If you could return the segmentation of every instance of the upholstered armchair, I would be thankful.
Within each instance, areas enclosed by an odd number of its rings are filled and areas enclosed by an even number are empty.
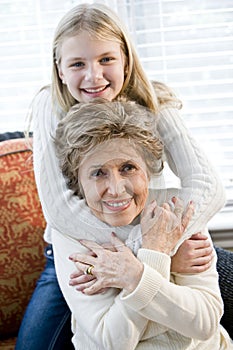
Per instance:
[[[35,287],[35,283],[44,267],[45,259],[43,254],[44,246],[43,233],[45,224],[35,183],[32,162],[32,152],[23,138],[21,139],[13,139],[0,142],[0,350],[13,350],[15,345],[17,334],[26,306]]]

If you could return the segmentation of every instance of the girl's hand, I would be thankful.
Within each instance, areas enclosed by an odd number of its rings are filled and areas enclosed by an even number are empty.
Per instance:
[[[213,248],[207,236],[206,236],[201,233],[193,234],[190,239],[184,241],[177,251],[175,255],[171,258],[171,271],[179,273],[191,273],[189,274],[204,272],[210,267],[214,254]]]
[[[181,200],[173,196],[172,202],[174,203],[174,209],[172,209],[168,203],[164,203],[161,207],[157,205],[156,201],[150,204],[145,210],[142,216],[141,222],[142,232],[142,248],[150,249],[158,251],[169,255],[174,248],[176,244],[181,237],[185,231],[192,216],[194,211],[194,206],[190,202],[185,211]]]
[[[123,242],[117,238],[115,234],[112,234],[111,243],[115,251],[112,251],[103,247],[95,242],[86,240],[80,240],[79,242],[91,251],[92,254],[75,253],[70,256],[70,258],[75,264],[77,269],[85,273],[88,267],[89,266],[93,266],[92,273],[95,279],[84,284],[81,289],[78,287],[75,289],[79,290],[88,295],[96,294],[97,292],[109,287],[113,287],[123,289],[130,293],[136,288],[141,278],[143,271],[143,265],[133,254],[129,248],[125,246]]]

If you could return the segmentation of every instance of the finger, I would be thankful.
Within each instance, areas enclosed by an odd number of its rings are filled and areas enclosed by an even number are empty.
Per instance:
[[[97,280],[95,280],[93,284],[91,286],[84,289],[81,291],[86,295],[90,295],[99,294],[104,288],[105,290],[105,287],[103,288],[102,282]]]
[[[211,254],[211,255],[200,257],[194,260],[193,264],[191,265],[196,266],[200,266],[209,264],[213,259],[214,255]]]
[[[76,278],[72,275],[70,275],[70,279],[69,284],[75,286],[75,285],[79,285],[84,284],[96,278],[92,275],[88,275],[84,274]]]
[[[153,218],[153,222],[154,224],[156,220],[161,219],[160,217],[164,214],[164,208],[160,207],[161,206],[156,206],[153,211],[153,216],[152,220]]]
[[[96,280],[97,279],[92,279],[92,280],[86,283],[81,284],[76,286],[76,290],[79,291],[83,292],[84,290],[89,288],[93,286],[95,284]],[[73,286],[72,283],[71,285]]]
[[[96,261],[96,257],[95,257],[80,253],[74,253],[70,255],[69,258],[71,260],[75,263],[77,269],[80,269],[81,271],[85,271],[89,264],[90,265],[94,265]]]
[[[194,253],[196,258],[203,257],[209,257],[213,255],[213,249],[211,246],[207,248],[203,248],[195,249],[195,253]]]
[[[103,243],[102,246],[103,248],[114,252],[115,251],[116,251],[115,247],[109,242],[110,243]]]
[[[83,274],[88,274],[87,269],[91,267],[89,266],[94,266],[94,263],[90,263],[92,262],[86,264],[78,261],[75,261],[74,263],[77,269],[80,269],[78,270],[82,271]],[[94,268],[93,267],[92,272],[94,272]]]
[[[162,206],[162,208],[166,210],[171,211],[170,205],[167,203],[163,203]]]
[[[83,276],[83,271],[82,271],[78,269],[78,270],[75,271],[70,274],[70,278],[77,278],[81,276]]]
[[[193,234],[190,238],[190,239],[195,240],[207,240],[208,238],[208,237],[200,232]]]
[[[187,227],[194,213],[194,206],[192,202],[190,202],[187,207],[186,211],[182,218],[182,225],[184,229],[184,231]]]
[[[178,219],[181,219],[184,211],[184,207],[183,202],[182,200],[176,197],[174,197],[173,196],[172,201],[174,204],[174,213]]]
[[[209,262],[209,263],[202,265],[195,265],[189,268],[189,272],[188,270],[187,273],[191,273],[194,274],[203,272],[209,269],[212,263],[212,261]]]
[[[111,237],[111,242],[114,247],[115,251],[123,252],[126,251],[131,251],[130,248],[129,248],[118,238],[114,232],[112,232]]]
[[[79,244],[81,244],[90,250],[94,252],[98,251],[103,249],[101,245],[93,241],[82,239],[78,241],[81,243]]]
[[[157,203],[155,199],[154,201],[153,201],[145,207],[142,213],[142,218],[147,218],[149,219],[153,218],[154,214],[154,211],[157,206]]]
[[[166,212],[163,208],[159,207],[157,207],[154,212],[154,216],[153,221],[158,221],[157,226],[157,230],[159,230],[161,232],[165,232],[167,230],[167,226],[170,222],[169,223],[168,217]]]

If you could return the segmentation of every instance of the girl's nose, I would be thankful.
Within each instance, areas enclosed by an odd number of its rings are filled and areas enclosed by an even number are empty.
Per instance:
[[[92,64],[88,66],[85,73],[85,80],[90,82],[94,82],[97,81],[102,78],[102,70],[101,66],[100,66],[96,64]]]

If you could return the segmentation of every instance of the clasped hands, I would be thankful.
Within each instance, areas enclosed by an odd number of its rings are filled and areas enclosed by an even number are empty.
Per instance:
[[[75,286],[77,290],[88,295],[104,292],[109,287],[124,289],[127,293],[131,293],[137,286],[141,278],[143,271],[143,265],[141,261],[137,259],[129,248],[112,232],[110,243],[100,245],[93,241],[83,240],[78,241],[88,249],[88,253],[74,253],[69,257],[75,264],[77,270],[70,275],[70,285]],[[168,203],[164,203],[162,206],[158,206],[156,200],[146,207],[141,216],[142,248],[149,249],[164,253],[169,255],[186,229],[194,211],[194,206],[190,202],[185,211],[182,201],[175,197],[172,200],[174,207],[172,208]],[[84,274],[89,266],[94,266],[91,270],[91,274]]]

